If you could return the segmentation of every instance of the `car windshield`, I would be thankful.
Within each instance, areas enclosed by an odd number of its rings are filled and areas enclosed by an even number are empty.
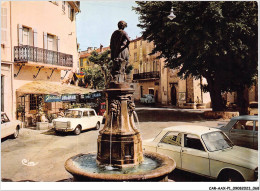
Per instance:
[[[81,118],[82,114],[82,112],[77,110],[70,110],[65,113],[65,117],[70,118]]]
[[[223,132],[219,131],[214,131],[216,132],[213,132],[205,134],[202,135],[202,139],[204,142],[207,148],[210,152],[215,151],[221,150],[232,147],[233,145],[233,144],[227,137]]]
[[[10,121],[6,114],[1,114],[1,124],[4,123],[9,122]]]

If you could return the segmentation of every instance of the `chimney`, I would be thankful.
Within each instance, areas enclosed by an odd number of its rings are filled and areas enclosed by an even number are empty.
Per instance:
[[[88,53],[92,52],[93,48],[94,47],[88,47],[87,50]]]
[[[103,52],[103,46],[104,45],[100,44],[100,52]]]

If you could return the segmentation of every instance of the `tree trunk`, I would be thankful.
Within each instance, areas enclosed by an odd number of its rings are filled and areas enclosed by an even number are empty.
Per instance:
[[[237,102],[239,109],[240,116],[241,115],[248,115],[249,100],[248,93],[248,89],[247,87],[243,87],[237,91]]]
[[[217,83],[212,79],[210,79],[206,78],[208,83],[209,91],[211,99],[212,109],[212,111],[223,111],[225,110],[225,106],[223,102],[223,100],[221,94],[221,90]]]

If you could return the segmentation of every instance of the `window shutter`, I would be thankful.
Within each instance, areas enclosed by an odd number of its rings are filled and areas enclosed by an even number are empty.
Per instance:
[[[33,34],[33,46],[36,47],[38,46],[37,39],[37,29],[34,29]]]
[[[60,52],[60,39],[57,35],[57,52]]]
[[[20,24],[18,24],[18,45],[23,45],[23,26]]]
[[[47,33],[45,31],[43,34],[43,48],[46,49],[47,49]]]
[[[1,41],[3,42],[7,41],[7,8],[2,7],[1,10]]]

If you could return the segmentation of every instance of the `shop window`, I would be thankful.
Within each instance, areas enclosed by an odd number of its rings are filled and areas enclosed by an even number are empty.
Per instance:
[[[38,96],[34,94],[30,94],[30,110],[36,110],[37,109],[40,102],[40,100],[39,96]]]

